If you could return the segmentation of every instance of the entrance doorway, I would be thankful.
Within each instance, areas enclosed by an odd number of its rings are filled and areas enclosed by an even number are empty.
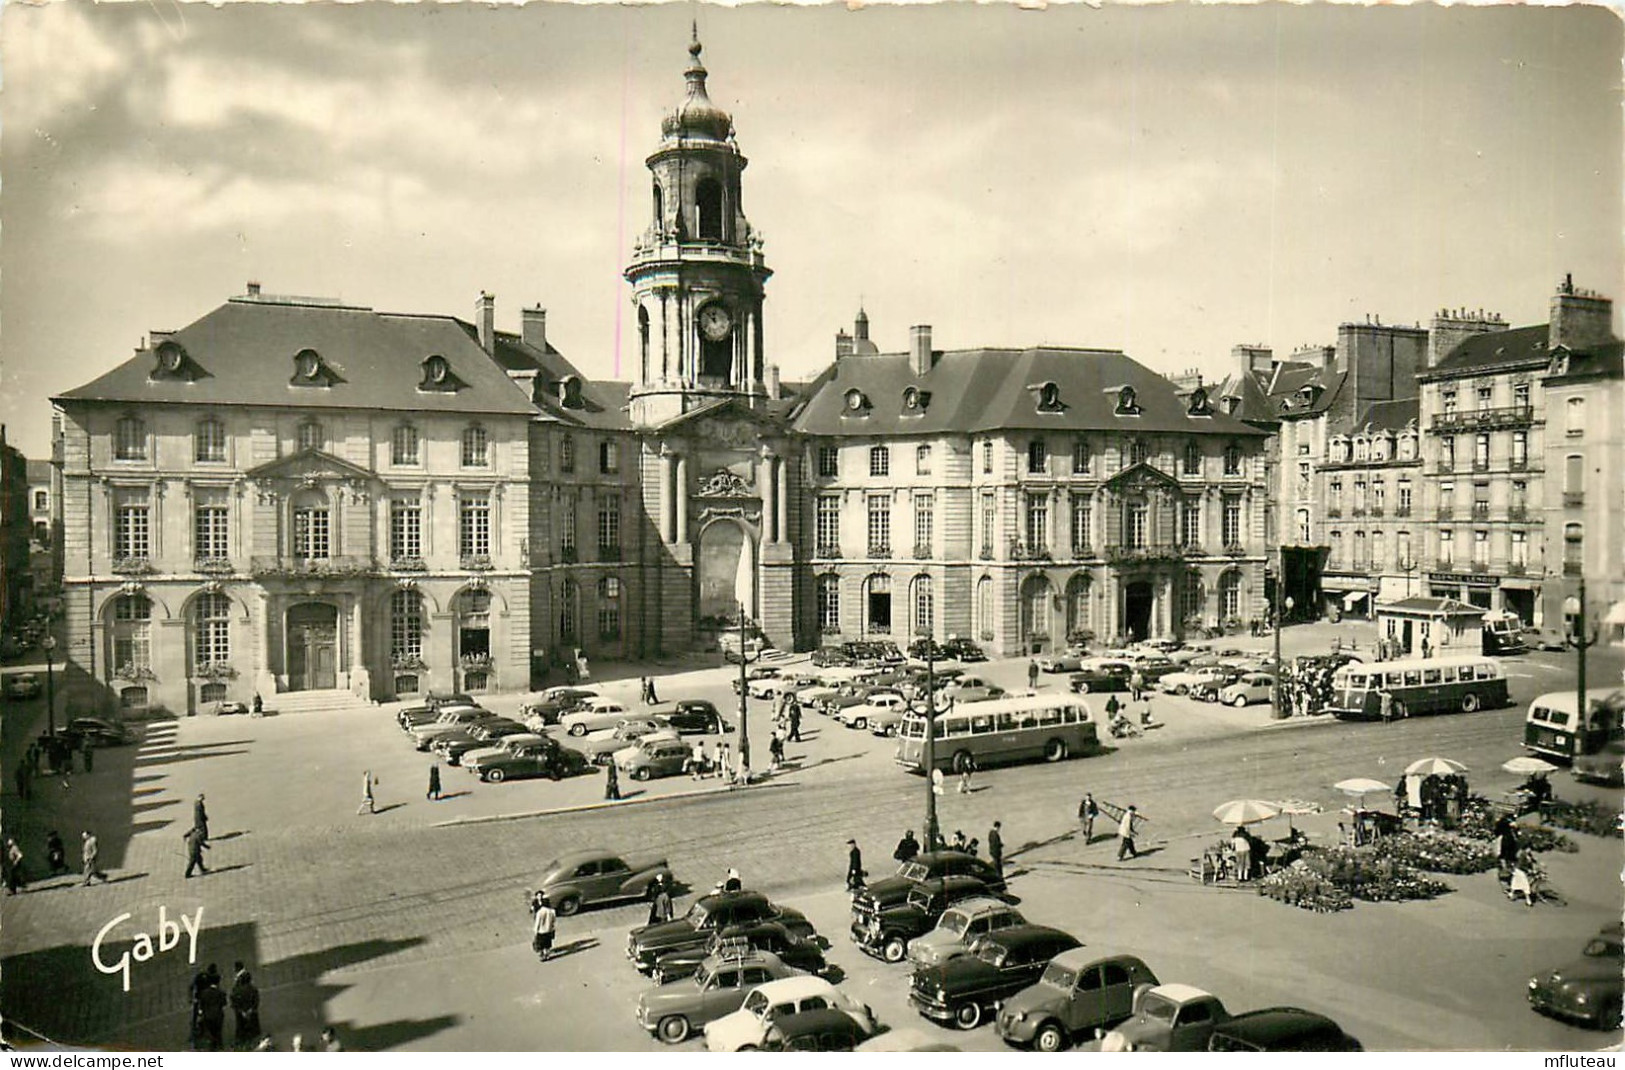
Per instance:
[[[287,635],[287,665],[289,691],[334,689],[337,685],[337,607],[329,603],[300,603],[289,608],[286,619]]]
[[[748,616],[754,612],[755,596],[754,546],[743,527],[731,521],[720,521],[708,525],[700,535],[697,570],[698,578],[698,618],[733,619],[742,603]]]
[[[1527,590],[1503,588],[1504,607],[1506,611],[1517,615],[1526,626],[1533,624],[1534,620],[1535,599],[1533,590]]]
[[[1124,596],[1124,631],[1133,641],[1139,641],[1149,638],[1154,602],[1152,584],[1148,581],[1137,581],[1126,584]]]

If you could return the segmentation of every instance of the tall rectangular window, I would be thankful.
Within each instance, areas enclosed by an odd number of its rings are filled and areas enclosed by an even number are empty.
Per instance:
[[[1398,490],[1397,497],[1396,514],[1402,516],[1409,516],[1412,506],[1412,484],[1408,478],[1402,478],[1397,485]]]
[[[1047,470],[1047,447],[1044,439],[1034,439],[1029,442],[1027,453],[1027,471],[1031,474],[1045,474]]]
[[[995,494],[985,492],[981,497],[981,520],[980,524],[981,534],[981,552],[984,557],[991,557],[996,540],[996,519],[997,515]]]
[[[1519,469],[1527,467],[1528,461],[1528,432],[1520,430],[1512,433],[1510,461],[1513,468]]]
[[[1476,566],[1487,566],[1489,559],[1489,532],[1485,530],[1475,530],[1473,534],[1472,563]]]
[[[150,639],[151,601],[143,595],[125,595],[117,598],[114,605],[113,648],[113,669],[150,669]]]
[[[877,445],[870,448],[870,476],[875,477],[884,477],[889,475],[889,450],[887,446]]]
[[[1199,499],[1185,499],[1181,501],[1180,516],[1180,545],[1191,548],[1198,547],[1201,541],[1200,532],[1201,503]]]
[[[1132,502],[1125,508],[1125,538],[1128,549],[1143,549],[1147,546],[1148,506],[1142,502]]]
[[[307,505],[296,508],[293,515],[293,557],[308,561],[328,560],[331,555],[330,511],[325,503]]]
[[[817,606],[819,627],[821,632],[833,633],[839,630],[840,615],[839,608],[839,578],[833,574],[818,577],[817,586]]]
[[[620,552],[620,532],[621,504],[618,495],[599,500],[597,518],[598,546],[599,560],[618,561]]]
[[[916,447],[916,475],[928,475],[932,473],[932,453],[931,446],[927,444],[922,444]]]
[[[841,500],[838,495],[820,495],[816,501],[815,529],[816,537],[816,550],[819,557],[840,557],[840,510]]]
[[[1563,493],[1567,495],[1584,494],[1584,457],[1580,455],[1569,455],[1565,457],[1563,483]]]
[[[1528,485],[1526,481],[1515,481],[1511,483],[1509,504],[1513,519],[1522,519],[1527,509]]]
[[[561,499],[560,506],[561,548],[566,554],[573,554],[577,547],[577,500],[573,497],[567,496]]]
[[[874,495],[867,498],[867,519],[868,551],[870,556],[889,556],[891,552],[890,529],[890,516],[891,498],[886,495]]]
[[[817,453],[817,469],[819,477],[830,478],[838,476],[839,472],[839,454],[838,447],[832,446],[819,446]]]
[[[1073,498],[1072,509],[1072,545],[1074,556],[1086,556],[1092,552],[1092,541],[1091,530],[1092,510],[1090,500],[1081,496]]]
[[[223,489],[199,489],[195,492],[194,511],[194,557],[198,560],[221,560],[229,557],[228,521],[228,492]]]
[[[983,441],[982,448],[983,465],[982,468],[984,474],[992,474],[994,470],[993,453],[994,455],[994,445],[991,440]]]
[[[149,492],[147,488],[118,488],[115,495],[114,553],[116,557],[144,560],[150,557],[150,533]]]
[[[485,494],[466,494],[459,498],[459,555],[463,557],[490,556],[491,550],[490,498]]]
[[[1089,474],[1091,470],[1091,457],[1089,439],[1079,436],[1073,441],[1072,470],[1074,474]]]
[[[1411,537],[1409,531],[1400,531],[1396,538],[1397,567],[1407,569],[1412,565],[1411,548]]]
[[[1474,447],[1473,464],[1476,469],[1483,470],[1489,468],[1490,456],[1490,435],[1486,433],[1477,433],[1474,439]]]
[[[196,424],[194,435],[194,460],[198,463],[217,463],[226,461],[226,438],[224,424],[212,417],[207,417]]]
[[[573,437],[567,434],[560,437],[559,445],[559,472],[564,473],[573,473],[575,469],[575,453]]]
[[[610,439],[600,443],[599,452],[601,474],[615,474],[619,472],[618,459],[618,444]]]
[[[398,499],[390,500],[389,556],[394,561],[422,558],[421,520],[423,516],[419,499]]]
[[[1447,567],[1454,563],[1454,546],[1453,531],[1445,528],[1438,533],[1438,565]]]
[[[1447,435],[1440,439],[1440,463],[1442,468],[1446,470],[1454,470],[1456,461],[1455,436]]]
[[[114,459],[122,461],[141,461],[147,458],[146,426],[143,421],[136,417],[131,416],[119,419],[115,425],[114,446]]]
[[[476,425],[464,429],[461,444],[461,463],[463,467],[489,467],[489,446],[487,433],[483,427]]]
[[[934,541],[934,496],[930,494],[922,494],[914,496],[914,538],[916,555],[925,557],[932,556]]]
[[[391,438],[391,464],[397,466],[415,466],[419,464],[420,453],[418,432],[414,425],[401,423],[393,428]]]
[[[423,623],[421,594],[415,590],[399,589],[391,594],[391,654],[393,658],[421,658]]]
[[[1338,479],[1332,479],[1328,485],[1328,508],[1335,510],[1340,510],[1342,503],[1342,482]]]
[[[1353,508],[1357,511],[1363,511],[1367,506],[1367,481],[1361,478],[1356,478],[1353,484],[1353,491],[1354,495]]]
[[[1026,527],[1026,539],[1027,549],[1032,552],[1048,551],[1049,538],[1048,495],[1039,494],[1027,496]]]
[[[1493,385],[1484,385],[1478,387],[1476,391],[1477,409],[1483,411],[1490,409],[1493,403]]]
[[[1242,506],[1240,500],[1235,498],[1226,498],[1223,507],[1223,541],[1227,547],[1242,546]]]
[[[1514,566],[1527,567],[1529,559],[1528,552],[1528,537],[1525,531],[1512,531],[1511,535],[1510,552],[1510,561]]]
[[[194,608],[194,659],[197,664],[220,663],[229,663],[231,656],[229,637],[230,600],[226,594],[215,592],[200,595]]]

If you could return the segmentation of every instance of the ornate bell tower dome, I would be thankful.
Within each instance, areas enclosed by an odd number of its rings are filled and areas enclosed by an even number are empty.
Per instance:
[[[764,285],[771,272],[765,265],[760,237],[754,233],[742,210],[741,177],[747,163],[735,141],[731,116],[709,100],[696,26],[685,76],[688,91],[682,103],[663,120],[660,146],[645,160],[652,177],[650,225],[637,240],[624,275],[632,287],[638,355],[636,384],[631,393],[632,422],[651,426],[723,397],[754,401],[765,398],[762,308]]]

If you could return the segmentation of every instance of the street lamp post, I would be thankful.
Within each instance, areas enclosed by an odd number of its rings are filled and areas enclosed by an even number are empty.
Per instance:
[[[740,702],[739,708],[740,724],[739,750],[741,769],[747,782],[750,768],[750,748],[748,730],[748,702],[746,613],[744,603],[739,602],[740,674],[739,682]]]
[[[1285,546],[1278,547],[1278,564],[1276,580],[1274,587],[1275,600],[1274,641],[1274,668],[1272,692],[1272,716],[1278,720],[1286,715],[1282,710],[1282,688],[1281,683],[1284,667],[1281,660],[1281,633],[1284,622],[1281,610],[1282,602],[1282,593],[1285,582]]]
[[[1586,591],[1585,580],[1583,573],[1579,578],[1577,597],[1577,611],[1572,632],[1567,637],[1568,642],[1576,649],[1577,655],[1577,717],[1579,732],[1584,733],[1589,730],[1589,710],[1586,697],[1587,687],[1587,650],[1598,641],[1598,634],[1595,630],[1588,637],[1586,622]]]
[[[50,657],[57,648],[57,636],[45,636],[45,641],[38,645],[45,649],[45,735],[57,735],[57,671]]]
[[[939,825],[937,813],[935,768],[934,763],[934,725],[936,710],[936,700],[934,678],[935,642],[931,636],[925,635],[927,674],[924,703],[910,702],[910,711],[924,717],[924,733],[922,742],[921,761],[926,783],[926,797],[924,827],[926,850],[936,850],[940,837]]]

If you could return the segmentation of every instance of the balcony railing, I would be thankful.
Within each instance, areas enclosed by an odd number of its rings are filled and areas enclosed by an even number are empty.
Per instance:
[[[600,545],[597,549],[597,560],[601,562],[620,562],[622,558],[622,549],[618,546],[612,546]]]
[[[363,576],[378,572],[378,565],[372,558],[360,555],[340,555],[326,558],[307,558],[291,556],[254,556],[250,562],[250,573],[256,577],[279,578]]]
[[[1012,560],[1047,561],[1052,560],[1052,553],[1046,545],[1034,543],[1024,543],[1018,540],[1012,540],[1010,544],[1010,556]]]
[[[890,558],[892,555],[892,550],[889,544],[883,544],[873,543],[868,546],[868,556],[871,558]]]
[[[465,570],[474,571],[487,571],[494,569],[494,564],[490,555],[486,554],[466,554],[460,556],[460,567]]]
[[[1489,563],[1486,561],[1475,561],[1471,562],[1470,568],[1473,573],[1485,573],[1489,571]]]
[[[1341,506],[1329,506],[1326,511],[1329,518],[1340,518],[1343,512]]]
[[[1565,560],[1563,563],[1563,574],[1566,576],[1579,576],[1583,575],[1583,563],[1578,561],[1573,561]]]
[[[223,557],[202,557],[194,560],[194,569],[201,574],[214,576],[231,575],[236,571],[229,558]]]
[[[930,560],[934,555],[932,545],[928,542],[917,542],[913,548],[913,555],[916,560]]]
[[[1072,547],[1072,554],[1075,559],[1086,559],[1095,555],[1092,547],[1088,542],[1079,543],[1075,542]]]
[[[827,543],[821,543],[816,547],[815,556],[822,558],[839,558],[843,556],[839,544]]]
[[[114,557],[111,563],[111,571],[117,574],[126,575],[144,575],[154,573],[156,569],[149,557],[143,554],[138,556],[132,555]]]
[[[1394,515],[1396,517],[1410,517],[1412,514],[1412,509],[1408,506],[1400,506],[1395,508]]]
[[[1437,508],[1436,513],[1437,519],[1442,520],[1450,520],[1454,518],[1454,510],[1453,506],[1444,506],[1442,505]]]
[[[1564,491],[1562,495],[1562,504],[1565,506],[1580,506],[1584,504],[1585,495],[1583,491]]]
[[[1509,460],[1509,469],[1512,471],[1526,471],[1529,467],[1529,461],[1527,457],[1524,458],[1513,458]]]
[[[1452,430],[1470,428],[1489,428],[1527,425],[1533,422],[1533,411],[1531,405],[1517,405],[1496,408],[1440,412],[1433,417],[1431,427],[1435,430]]]
[[[1105,560],[1111,564],[1120,564],[1174,562],[1182,561],[1187,554],[1181,547],[1173,545],[1154,545],[1142,547],[1108,547],[1103,554]]]
[[[1366,515],[1366,509],[1362,506],[1357,506],[1351,509],[1350,514],[1353,517],[1362,517]]]
[[[1490,515],[1490,506],[1488,502],[1474,502],[1472,508],[1472,518],[1479,520],[1487,520]]]
[[[390,558],[388,569],[393,572],[427,572],[427,564],[423,558],[418,556],[399,556]]]
[[[1452,460],[1437,460],[1434,465],[1434,471],[1439,474],[1452,474],[1455,470],[1455,462]]]
[[[1508,509],[1508,520],[1515,522],[1522,522],[1529,520],[1529,511],[1526,506],[1510,506]]]
[[[1490,467],[1490,463],[1488,459],[1482,459],[1476,458],[1472,461],[1471,468],[1473,472],[1483,472],[1488,471]]]
[[[1385,509],[1380,506],[1374,506],[1368,510],[1368,515],[1373,518],[1381,518],[1385,516]]]
[[[1511,562],[1506,565],[1505,570],[1506,574],[1511,575],[1523,575],[1528,571],[1528,567],[1526,563],[1518,562]]]
[[[578,548],[574,545],[565,545],[561,547],[559,559],[563,564],[576,564],[579,560],[579,553]]]

